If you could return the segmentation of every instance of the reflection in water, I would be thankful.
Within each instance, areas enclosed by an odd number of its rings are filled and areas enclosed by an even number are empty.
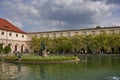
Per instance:
[[[107,80],[120,80],[120,77],[112,76],[113,77],[110,76],[105,78]]]
[[[17,64],[16,66],[16,64],[12,64],[0,63],[0,80],[4,80],[15,79],[16,78],[17,79],[19,77],[24,77],[22,76],[26,73],[27,69],[25,66],[22,66],[22,70],[21,68],[21,64]]]
[[[46,75],[45,71],[45,67],[43,66],[39,66],[40,70],[40,74],[41,80],[45,80],[45,75]]]
[[[77,63],[73,63],[57,64],[16,64],[0,63],[0,80],[120,80],[120,57],[96,56],[92,56],[90,57],[80,57],[80,59],[81,61]]]
[[[88,57],[84,56],[79,58],[81,59],[81,62],[87,62]]]

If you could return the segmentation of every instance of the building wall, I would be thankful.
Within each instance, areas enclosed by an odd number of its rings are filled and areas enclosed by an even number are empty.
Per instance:
[[[105,31],[106,32],[109,34],[114,33],[119,33],[120,31],[120,27],[114,27],[116,28],[113,27],[111,28],[105,28],[95,29],[97,28],[89,29],[85,29],[73,30],[59,31],[43,32],[39,32],[33,33],[28,34],[32,37],[34,36],[41,37],[46,37],[44,38],[48,37],[50,38],[59,37],[68,37],[78,35],[90,35],[88,34],[96,35],[101,33]]]
[[[21,51],[19,52],[24,51],[26,51],[24,50],[28,48],[26,47],[28,47],[26,43],[28,41],[27,37],[28,39],[28,35],[26,34],[14,32],[10,31],[0,30],[0,44],[4,45],[2,46],[4,47],[8,45],[10,45],[11,49],[12,49],[11,53],[13,53],[15,51]],[[16,46],[16,50],[15,48]]]
[[[27,41],[27,35],[25,34],[14,32],[2,30],[0,30],[0,39],[4,39],[13,40],[26,41]]]

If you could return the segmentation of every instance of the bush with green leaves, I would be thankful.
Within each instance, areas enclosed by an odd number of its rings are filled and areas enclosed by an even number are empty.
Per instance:
[[[11,52],[11,47],[9,46],[5,46],[4,51],[4,53],[9,54],[7,53]]]
[[[3,51],[3,47],[4,46],[0,45],[0,53],[4,52]]]

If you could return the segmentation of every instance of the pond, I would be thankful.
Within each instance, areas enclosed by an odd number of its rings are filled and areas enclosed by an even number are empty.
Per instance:
[[[0,63],[0,80],[120,80],[120,56],[86,56],[88,57],[83,56],[79,58],[82,59],[78,62],[74,63],[70,63],[54,64],[18,64],[4,63]]]

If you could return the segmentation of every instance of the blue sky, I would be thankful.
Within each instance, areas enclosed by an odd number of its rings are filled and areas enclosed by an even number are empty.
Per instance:
[[[27,32],[36,32],[47,31],[62,30],[77,29],[86,28],[90,28],[98,26],[107,26],[105,27],[112,26],[120,26],[120,9],[119,4],[120,6],[120,0],[0,0],[0,17],[8,20],[18,27],[22,29]]]

